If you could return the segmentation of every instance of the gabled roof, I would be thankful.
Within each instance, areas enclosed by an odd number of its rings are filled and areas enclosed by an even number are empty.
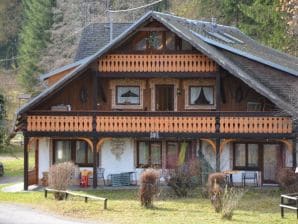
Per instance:
[[[28,110],[33,106],[40,102],[50,94],[60,89],[70,81],[86,70],[87,67],[98,58],[123,41],[129,36],[133,34],[139,26],[152,17],[161,23],[181,38],[193,45],[196,49],[205,54],[216,62],[222,67],[254,89],[261,94],[292,115],[298,116],[295,108],[287,99],[283,97],[285,94],[278,94],[279,90],[259,80],[258,77],[262,75],[255,71],[252,73],[251,69],[246,69],[245,63],[240,65],[236,57],[243,57],[263,64],[288,73],[288,74],[281,73],[276,75],[283,81],[288,82],[288,77],[293,77],[295,82],[298,80],[296,76],[298,73],[298,59],[264,46],[260,45],[242,33],[236,28],[227,26],[215,25],[211,23],[187,19],[167,14],[155,12],[148,12],[142,17],[128,28],[111,42],[106,45],[94,54],[86,59],[86,61],[80,65],[68,75],[64,77],[52,86],[33,99],[27,104],[22,107],[17,113],[21,114]],[[83,49],[83,41],[81,45]]]

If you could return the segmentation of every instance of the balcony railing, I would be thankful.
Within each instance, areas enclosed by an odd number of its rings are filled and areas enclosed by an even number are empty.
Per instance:
[[[120,133],[144,133],[149,132],[172,133],[262,133],[268,133],[285,134],[292,133],[292,121],[290,117],[275,116],[271,113],[226,112],[170,112],[172,113],[162,112],[53,112],[50,111],[46,112],[35,112],[27,117],[27,131],[32,132],[92,132],[93,128],[93,124],[97,132]]]
[[[213,72],[217,71],[217,66],[215,62],[204,55],[198,54],[152,54],[148,55],[142,54],[111,54],[105,56],[99,60],[99,71],[102,72]]]

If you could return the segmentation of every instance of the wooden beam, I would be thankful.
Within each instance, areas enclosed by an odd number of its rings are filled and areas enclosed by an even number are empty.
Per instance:
[[[297,167],[297,163],[296,150],[296,144],[297,142],[296,138],[297,137],[293,138],[292,147],[292,154],[293,160],[292,158],[293,164],[293,168],[296,168]]]
[[[123,77],[130,78],[162,78],[160,77],[167,78],[216,78],[218,73],[214,72],[140,72],[99,72],[96,76],[103,78],[125,78]]]
[[[96,149],[97,139],[95,138],[92,139],[93,147],[93,188],[97,188],[97,151]]]
[[[220,111],[221,105],[221,82],[220,73],[217,73],[216,78],[216,111]]]
[[[137,30],[138,31],[139,31],[144,32],[142,31],[148,32],[146,31],[161,32],[167,31],[169,30],[164,27],[142,27]]]
[[[27,191],[28,189],[28,169],[29,165],[28,162],[29,164],[28,157],[28,150],[29,138],[25,133],[24,138],[24,190]]]
[[[220,138],[216,138],[216,171],[219,172],[220,172]]]

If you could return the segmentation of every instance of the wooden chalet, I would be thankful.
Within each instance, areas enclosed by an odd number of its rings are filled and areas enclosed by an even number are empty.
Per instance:
[[[100,23],[92,24],[84,30],[74,63],[53,71],[41,77],[47,88],[17,111],[18,119],[16,129],[24,133],[24,188],[28,190],[28,185],[40,182],[43,172],[48,171],[51,164],[71,160],[80,166],[93,171],[93,187],[98,187],[97,167],[105,168],[105,179],[110,174],[125,172],[135,172],[139,174],[144,168],[152,167],[163,171],[174,167],[183,147],[186,147],[185,161],[201,156],[217,171],[233,170],[257,172],[261,183],[271,183],[276,181],[276,171],[282,167],[296,167],[296,143],[297,133],[294,123],[298,113],[293,101],[296,97],[293,93],[298,85],[298,59],[270,48],[261,45],[244,34],[236,28],[213,23],[187,19],[168,14],[156,12],[149,12],[133,24],[123,23],[114,23],[111,41],[109,24]],[[34,170],[28,170],[28,151],[31,147],[36,149],[36,165]]]

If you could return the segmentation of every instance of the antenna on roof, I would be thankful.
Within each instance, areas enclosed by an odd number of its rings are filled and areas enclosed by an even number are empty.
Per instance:
[[[212,31],[214,32],[216,28],[217,24],[217,19],[214,17],[211,18]]]
[[[141,6],[133,8],[131,8],[120,10],[111,10],[110,1],[111,0],[107,0],[107,14],[109,22],[110,30],[110,43],[113,39],[113,21],[112,14],[114,13],[131,12],[149,7],[150,7],[159,3],[165,0],[158,0],[154,2]]]

